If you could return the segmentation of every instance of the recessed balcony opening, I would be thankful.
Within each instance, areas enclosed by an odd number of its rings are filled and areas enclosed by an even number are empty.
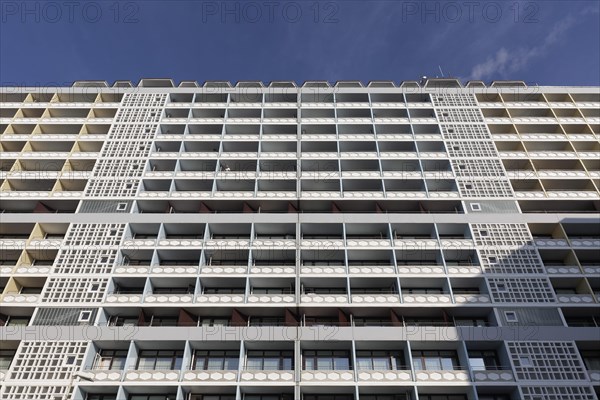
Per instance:
[[[444,258],[447,266],[470,266],[479,265],[478,257],[476,252],[472,250],[452,250],[444,249],[443,252]]]
[[[600,101],[600,94],[596,93],[572,93],[571,96],[575,102],[599,103]]]
[[[301,234],[303,239],[334,239],[343,240],[343,225],[334,223],[333,224],[325,223],[302,223],[301,226]]]
[[[303,141],[301,144],[301,153],[322,153],[324,152],[335,153],[337,154],[338,148],[338,143],[333,141]]]
[[[443,141],[419,141],[415,143],[420,153],[446,153],[446,149],[445,145]]]
[[[230,118],[236,119],[237,118],[256,118],[260,119],[262,114],[262,110],[260,109],[236,109],[230,108],[227,112],[227,117]]]
[[[558,180],[546,179],[541,181],[546,191],[577,191],[596,192],[596,189],[594,185],[592,180],[588,179],[577,179],[569,178],[571,179]]]
[[[535,168],[538,172],[547,171],[584,171],[584,168],[580,160],[560,160],[554,159],[552,160],[531,160],[531,162]]]
[[[290,93],[266,93],[264,97],[266,103],[297,103],[298,97],[296,93],[288,92]]]
[[[207,160],[187,159],[183,159],[179,161],[179,170],[183,172],[195,171],[200,172],[215,172],[217,165],[217,160]]]
[[[295,255],[295,251],[282,248],[273,248],[262,247],[252,249],[252,256],[251,265],[256,267],[269,266],[295,266],[296,262]],[[264,240],[275,240],[279,239],[275,236],[267,235],[269,236],[260,236],[255,239],[261,241]],[[283,235],[284,240],[287,235]]]
[[[161,266],[166,265],[170,265],[171,266],[176,265],[195,266],[199,265],[201,254],[201,250],[164,250],[162,249],[157,251],[157,255],[155,260]]]
[[[317,267],[332,266],[345,266],[345,257],[344,252],[334,245],[330,245],[327,243],[322,243],[317,250],[301,250],[301,265],[307,267],[312,267],[319,266]],[[311,239],[316,239],[325,240],[330,238],[324,238],[320,237],[318,238],[308,238]],[[308,240],[307,238],[303,238],[303,240]]]
[[[311,309],[305,309],[302,318],[302,326],[324,326],[328,327],[337,326],[346,326],[349,324],[347,315],[342,311],[338,309],[324,308],[321,307],[317,308],[316,307]]]
[[[267,278],[261,277],[259,278],[250,278],[249,282],[250,286],[250,294],[255,295],[282,295],[289,294],[293,295],[295,292],[295,283],[293,278]]]
[[[331,135],[335,136],[337,131],[335,125],[320,125],[314,124],[316,125],[301,124],[301,135]],[[306,141],[303,141],[302,144],[306,143]]]
[[[301,117],[306,119],[311,118],[335,118],[335,111],[333,108],[327,109],[311,109],[305,108],[301,110]]]
[[[245,267],[248,266],[249,260],[249,250],[234,250],[207,250],[203,255],[203,265],[210,266],[241,266]]]
[[[398,172],[410,174],[411,173],[417,173],[420,177],[421,170],[421,166],[418,159],[413,160],[380,160],[384,176],[386,172]]]
[[[239,366],[240,354],[239,350],[240,346],[238,342],[221,342],[216,349],[214,346],[208,346],[204,343],[198,343],[198,347],[194,347],[193,352],[193,356],[190,369],[198,371],[234,371],[237,373]],[[235,393],[220,393],[219,395],[211,393],[209,394],[194,394],[190,393],[188,400],[202,400],[214,398],[228,400],[230,395],[233,400],[235,399]]]
[[[24,147],[27,142],[23,141],[4,141],[0,142],[0,149],[4,152],[20,152]]]
[[[431,118],[435,119],[436,118],[435,113],[433,109],[415,109],[413,108],[408,110],[408,114],[409,114],[411,119],[422,119]]]
[[[352,360],[352,351],[350,342],[339,342],[329,343],[310,342],[306,343],[302,343],[302,371],[347,371],[353,369]]]
[[[373,108],[373,118],[408,118],[408,113],[405,109],[397,108]]]
[[[410,141],[404,142],[382,141],[378,141],[379,152],[384,153],[393,152],[391,153],[400,152],[407,152],[416,153],[416,148],[415,142]],[[415,153],[415,159],[416,155]]]
[[[341,141],[339,147],[341,152],[366,152],[373,153],[373,157],[377,150],[375,141]]]
[[[38,179],[34,181],[32,180],[12,179],[8,179],[4,182],[6,182],[11,191],[51,191],[54,186],[56,181],[53,179]],[[63,168],[58,168],[59,170]]]
[[[13,102],[18,103],[26,101],[26,99],[28,95],[27,93],[18,93],[2,92],[4,93],[0,93],[0,103]]]
[[[421,250],[417,251],[410,249],[404,250],[395,250],[397,265],[408,266],[425,266],[442,265],[442,258],[440,250]],[[403,236],[402,241],[408,238]],[[404,286],[404,282],[402,285]]]
[[[537,179],[527,179],[521,178],[519,179],[511,179],[511,184],[514,191],[519,192],[526,192],[530,191],[535,192],[542,192],[543,189],[539,180]]]
[[[239,91],[230,94],[230,103],[257,103],[259,107],[263,100],[263,93],[259,92],[254,93],[250,91]]]
[[[130,230],[126,233],[126,237],[133,239],[157,239],[160,228],[160,224],[151,224],[131,223],[130,226]]]
[[[412,137],[411,125],[405,124],[407,125],[396,125],[387,124],[383,125],[375,125],[375,130],[378,135],[411,135]]]
[[[513,124],[496,124],[490,123],[488,124],[487,125],[489,130],[492,135],[493,135],[516,134],[516,130]],[[519,125],[522,126],[526,126],[524,125]]]
[[[194,94],[190,93],[171,93],[169,96],[169,100],[167,101],[174,103],[189,103],[193,102],[193,100]]]
[[[90,126],[95,126],[102,127],[102,133],[104,130],[105,125],[92,125],[70,124],[41,124],[31,133],[36,134],[63,135],[77,135],[83,129],[90,129]],[[19,125],[22,126],[28,126],[26,125]]]
[[[566,320],[567,326],[572,327],[600,327],[600,307],[561,307],[561,311]]]
[[[437,224],[437,228],[440,240],[463,239],[470,239],[471,236],[468,224]]]
[[[372,103],[403,103],[405,102],[403,93],[371,93],[370,95]]]
[[[427,173],[438,172],[451,172],[452,170],[450,162],[447,160],[421,160],[421,164],[423,171]],[[441,173],[440,176],[444,176]]]
[[[73,147],[74,141],[31,141],[27,144],[30,147],[29,151],[38,152],[69,152]],[[27,146],[23,149],[27,152]]]
[[[251,224],[243,223],[221,223],[219,224],[209,224],[208,229],[208,234],[211,239],[239,239],[250,240]]]
[[[196,278],[191,278],[162,277],[160,278],[149,278],[151,294],[160,295],[176,295],[195,294]],[[199,260],[188,260],[176,258],[170,258],[175,256],[163,253],[166,259],[160,261],[162,265],[197,265]],[[187,254],[182,254],[180,255],[190,257],[193,255]]]
[[[586,295],[590,296],[593,295],[593,291],[591,291],[588,282],[585,278],[566,278],[562,277],[560,278],[550,278],[550,281],[555,292],[557,296],[561,297],[561,295]]]
[[[573,141],[572,144],[576,151],[581,152],[591,152],[600,153],[600,142],[598,141]]]
[[[255,186],[255,180],[250,180],[216,180],[216,190],[220,192],[254,192]],[[227,170],[227,167],[224,167],[224,170]]]
[[[402,294],[407,295],[448,294],[450,293],[448,286],[448,283],[445,278],[406,278],[402,280],[401,285]],[[428,255],[431,259],[432,253],[437,255],[436,252],[428,251]],[[432,265],[431,261],[428,265]]]
[[[438,125],[415,124],[414,124],[412,126],[414,133],[417,137],[420,135],[435,135],[440,136],[441,134],[440,130]]]
[[[183,364],[184,344],[177,342],[162,343],[157,350],[155,342],[137,342],[138,350],[138,357],[134,369],[142,371],[155,371],[180,370]],[[144,396],[138,398],[139,394],[131,394],[128,400],[154,400],[154,396]],[[162,389],[162,393],[169,391],[169,396],[165,396],[165,399],[171,398],[175,398],[176,392],[175,388]]]
[[[545,249],[539,249],[539,253],[543,263],[547,267],[554,267],[577,266],[578,264],[577,259],[574,254],[572,250]]]
[[[23,108],[19,110],[19,112],[14,116],[17,118],[41,118],[44,113],[45,109],[41,108]]]
[[[295,224],[281,223],[272,224],[268,223],[254,223],[254,233],[256,239],[295,239],[296,235],[296,228]]]
[[[396,279],[391,277],[389,278],[350,278],[350,293],[353,295],[398,295],[398,289]]]
[[[239,172],[236,175],[237,179],[245,178],[249,179],[253,178],[257,168],[257,159],[242,159],[231,157],[231,159],[220,159],[217,167],[220,172]],[[233,181],[216,181],[219,182],[229,182],[231,185],[236,183]],[[253,188],[254,182],[252,179],[252,190]]]
[[[104,103],[120,103],[124,95],[123,93],[100,93],[99,96],[98,101]]]
[[[342,189],[339,181],[337,178],[329,179],[318,178],[314,180],[304,179],[301,180],[301,192],[338,192]]]
[[[165,223],[163,226],[164,231],[165,239],[172,240],[195,240],[202,239],[206,228],[206,224],[201,224],[183,223],[179,224],[169,223]]]
[[[188,109],[171,108],[173,109],[166,108],[164,114],[164,118],[169,119],[184,118],[182,119],[188,118],[190,110]]]
[[[82,109],[72,108],[58,108],[54,109],[50,108],[46,112],[46,116],[52,118],[87,118],[91,110],[87,108]]]
[[[257,182],[257,190],[261,192],[296,192],[296,180],[271,179],[259,179]]]
[[[171,180],[169,179],[163,180],[165,179],[147,179],[143,181],[143,191],[149,192],[150,191],[157,191],[168,192],[171,187]]]
[[[573,152],[574,150],[570,143],[566,141],[547,141],[541,142],[527,141],[523,143],[528,152],[550,152],[555,151],[562,152],[564,151],[569,152]]]
[[[228,99],[228,93],[215,93],[205,92],[203,93],[197,93],[194,98],[194,103],[227,103]]]
[[[511,117],[508,112],[507,109],[503,108],[482,108],[481,111],[485,119],[486,118],[509,118]]]
[[[501,160],[506,171],[515,174],[517,174],[522,177],[534,177],[535,175],[534,168],[531,160],[521,160],[509,159]]]
[[[206,295],[231,294],[245,294],[246,284],[245,278],[221,277],[216,277],[204,278],[204,277],[200,279],[200,290],[201,294]],[[230,264],[222,264],[225,265],[232,265]]]
[[[301,103],[334,103],[334,96],[333,92],[326,93],[326,88],[322,90],[312,90],[308,92],[301,92]]]
[[[392,234],[393,238],[398,240],[409,239],[426,239],[435,238],[435,229],[433,224],[404,223],[402,224],[391,224]]]
[[[378,160],[361,160],[341,160],[341,168],[343,172],[362,172],[366,171],[379,173],[379,169],[380,169]]]
[[[9,171],[13,170],[13,165],[14,167],[16,159],[10,159],[2,158],[4,159],[0,159],[0,171]],[[19,168],[19,167],[17,163],[17,168]]]
[[[259,162],[259,171],[267,174],[272,173],[278,172],[291,173],[295,173],[297,168],[297,160],[267,160],[261,159]]]
[[[12,118],[16,116],[18,109],[16,108],[0,108],[0,118]]]
[[[488,91],[481,93],[477,93],[475,94],[476,98],[479,103],[488,103],[492,102],[499,103],[503,102],[503,101],[499,93],[487,92]]]
[[[87,118],[99,118],[110,119],[114,118],[117,112],[117,111],[116,107],[115,109],[92,109],[89,114]]]
[[[111,286],[112,286],[112,290],[109,290],[109,293],[114,294],[144,294],[146,282],[146,278],[136,278],[128,277],[126,278],[118,277],[113,279]]]
[[[386,192],[425,192],[425,184],[423,180],[419,179],[413,179],[409,180],[403,179],[385,179],[384,182]]]
[[[298,108],[286,108],[288,109],[280,108],[273,109],[271,108],[265,108],[263,112],[263,118],[274,118],[293,119],[297,118],[298,114]]]
[[[35,224],[31,223],[27,224],[23,223],[2,223],[0,226],[0,239],[28,239],[34,228]]]
[[[186,125],[180,124],[182,125],[170,124],[161,124],[158,129],[158,134],[171,135],[184,135]],[[192,127],[197,128],[197,125],[189,125],[191,134]],[[206,125],[202,127],[208,129],[212,126]],[[220,135],[220,129],[219,132]]]
[[[262,125],[262,132],[263,138],[268,137],[272,135],[293,135],[295,140],[297,133],[297,125],[276,125],[270,124],[268,125]]]
[[[566,109],[560,108],[556,108],[552,110],[554,114],[555,114],[557,118],[583,118],[583,116],[587,116],[585,111],[588,111],[585,109],[580,110],[575,108]],[[592,114],[588,116],[592,117]]]
[[[600,159],[589,159],[585,160],[581,160],[582,164],[584,165],[588,172],[596,172],[600,173]]]
[[[338,160],[331,159],[329,160],[301,160],[301,170],[308,172],[327,172],[325,173],[337,172],[339,167]],[[329,177],[332,178],[337,177],[337,174],[329,174]]]
[[[260,124],[252,125],[233,124],[229,124],[225,126],[225,135],[235,135],[254,136],[258,136],[260,132]],[[227,136],[224,138],[229,139],[229,137]],[[228,142],[223,142],[226,143]]]
[[[347,223],[345,225],[346,239],[389,239],[389,229],[387,224],[377,224],[373,223],[365,224],[359,224]]]
[[[336,111],[337,117],[342,119],[347,118],[366,118],[370,119],[371,117],[371,110],[369,109],[362,109],[352,108],[346,109],[338,108]]]
[[[565,222],[561,224],[561,225],[570,240],[578,239],[587,240],[596,240],[600,239],[600,225],[593,223],[589,224],[585,223],[577,223]]]
[[[597,133],[599,132],[598,125],[592,125],[594,124],[587,125],[569,124],[565,124],[561,126],[567,134],[572,135],[578,135],[582,134],[589,135],[593,135],[595,131]]]
[[[534,239],[566,239],[566,236],[561,228],[560,224],[554,223],[538,223],[534,224],[527,224]]]
[[[344,192],[382,192],[383,188],[381,180],[367,179],[343,179],[342,185]]]
[[[50,102],[54,96],[54,93],[31,93],[31,95],[24,101],[29,102],[38,103],[43,103]]]
[[[148,167],[149,171],[156,172],[166,171],[171,172],[175,170],[177,162],[176,160],[149,160],[148,165]]]
[[[411,343],[413,367],[415,371],[446,371],[459,370],[463,369],[459,360],[458,354],[455,348],[456,344],[445,344],[437,342],[424,342],[420,343],[417,342]],[[463,400],[467,399],[466,394]],[[435,399],[434,396],[431,400]]]
[[[170,153],[177,153],[181,151],[182,142],[178,141],[155,141],[154,146],[152,150],[156,152]],[[185,146],[189,143],[195,143],[193,142],[185,142],[183,151],[186,151]]]
[[[426,179],[425,181],[429,192],[456,192],[458,191],[454,180],[438,179]]]
[[[563,135],[563,130],[561,129],[561,125],[555,124],[526,124],[520,125],[515,125],[516,129],[521,135],[534,134],[558,134]],[[498,144],[499,142],[495,143]]]
[[[282,153],[287,152],[292,153],[296,153],[297,146],[297,142],[293,141],[278,141],[276,142],[260,142],[260,148],[262,153]]]
[[[421,93],[407,93],[405,94],[406,102],[409,103],[430,103],[431,101],[430,96],[429,94]]]
[[[515,92],[512,93],[508,92],[504,92],[500,94],[505,103],[513,102],[517,102],[522,103],[522,102],[529,103],[543,103],[535,106],[540,106],[546,103],[546,100],[543,94],[539,93]]]
[[[475,295],[488,294],[487,286],[485,280],[482,278],[450,278],[451,287],[454,295]],[[457,253],[460,253],[460,251],[452,250]]]
[[[35,124],[15,124],[5,125],[3,124],[0,129],[3,133],[10,133],[18,135],[28,135],[32,134],[36,126]],[[77,130],[76,134],[80,131]],[[66,127],[69,125],[65,125]]]
[[[336,103],[369,103],[369,97],[367,93],[335,93],[335,99]]]
[[[192,113],[191,117],[194,118],[225,118],[225,109],[223,108],[194,108],[193,110],[192,108]]]
[[[122,256],[121,259],[121,265],[142,266],[150,266],[152,262],[153,252],[152,250],[144,250],[124,248],[121,251]]]
[[[499,141],[495,143],[498,151],[501,152],[524,152],[526,151],[524,146],[522,142],[518,141]]]
[[[274,341],[264,342],[257,342],[245,341],[246,354],[244,370],[249,371],[289,371],[294,370],[294,357],[293,342],[278,342]]]
[[[54,191],[73,192],[81,192],[84,190],[88,180],[78,179],[59,179],[55,185],[53,189]]]

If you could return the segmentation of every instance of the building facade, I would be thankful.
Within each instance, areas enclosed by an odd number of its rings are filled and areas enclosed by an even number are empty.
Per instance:
[[[0,259],[0,399],[50,400],[597,400],[600,392],[600,91],[598,87],[530,87],[519,81],[461,84],[455,79],[430,79],[419,82],[339,82],[273,83],[184,82],[176,86],[168,79],[144,79],[135,86],[128,82],[75,82],[72,87],[0,89],[1,200]]]

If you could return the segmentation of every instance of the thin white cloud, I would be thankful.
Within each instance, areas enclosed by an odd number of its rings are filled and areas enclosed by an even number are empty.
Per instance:
[[[547,34],[543,42],[536,46],[522,47],[514,49],[501,48],[493,55],[487,58],[485,61],[474,66],[468,79],[477,80],[500,77],[505,78],[516,72],[523,70],[534,58],[540,57],[546,54],[552,46],[560,40],[568,30],[576,24],[577,20],[574,16],[569,15],[555,24]],[[597,8],[594,10],[585,10],[586,13],[592,13],[597,12]]]

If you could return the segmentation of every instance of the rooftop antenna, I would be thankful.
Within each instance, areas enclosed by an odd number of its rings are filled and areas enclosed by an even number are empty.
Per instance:
[[[439,70],[442,78],[444,77],[444,74],[440,65],[438,65]]]

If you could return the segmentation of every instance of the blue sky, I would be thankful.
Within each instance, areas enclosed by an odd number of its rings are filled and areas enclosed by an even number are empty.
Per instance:
[[[16,1],[0,0],[0,85],[55,85],[83,79],[136,81],[145,77],[168,77],[176,80],[230,80],[293,80],[300,82],[307,80],[387,80],[400,81],[440,75],[440,66],[444,74],[465,79],[517,79],[545,85],[600,85],[600,1],[368,1],[275,1],[155,1]]]

